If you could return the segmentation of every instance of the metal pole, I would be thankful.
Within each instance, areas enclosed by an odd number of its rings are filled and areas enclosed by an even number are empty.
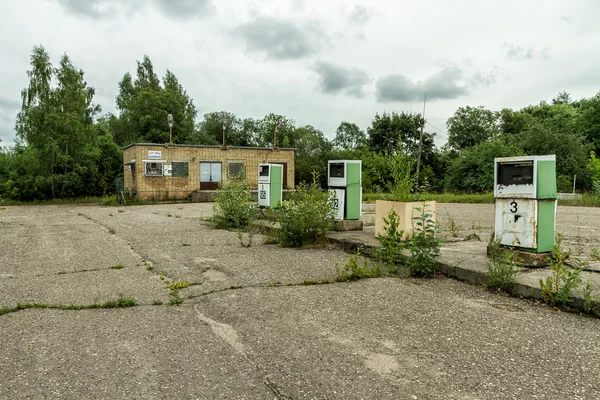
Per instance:
[[[576,180],[576,175],[574,175],[573,186],[573,194],[575,194]]]
[[[424,117],[425,111],[426,98],[426,94],[425,92],[423,111],[422,118],[421,116],[420,123],[421,125],[419,142],[418,153],[417,161],[416,174],[416,184],[418,187],[419,181],[420,166],[422,147],[422,143],[423,133],[425,121]]]
[[[170,143],[172,146],[172,124],[170,127]]]

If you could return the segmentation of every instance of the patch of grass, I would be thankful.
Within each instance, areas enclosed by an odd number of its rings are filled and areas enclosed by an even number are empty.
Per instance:
[[[154,300],[156,301],[153,301],[152,305],[157,306],[163,305],[163,302],[159,300]]]
[[[159,278],[160,280],[164,281],[165,279],[165,277],[163,273],[160,273]]]
[[[175,296],[171,296],[170,300],[170,304],[174,306],[176,306],[182,304],[184,301],[183,297],[182,299],[178,294]]]
[[[427,200],[431,201],[435,201],[439,203],[464,203],[487,204],[493,204],[494,200],[493,193],[479,194],[461,194],[443,193],[445,194],[427,193]],[[373,203],[377,200],[384,200],[389,198],[390,194],[388,193],[363,193],[363,202],[369,203]]]
[[[44,309],[48,308],[48,305],[44,304],[34,303],[17,303],[17,305],[13,307],[0,307],[0,315],[3,315],[23,310],[35,308]]]
[[[137,301],[135,297],[121,295],[116,301],[110,300],[103,303],[95,303],[88,305],[51,305],[36,303],[19,303],[14,307],[0,307],[0,315],[2,315],[27,309],[47,309],[70,310],[108,309],[132,307],[137,305]]]
[[[372,267],[368,265],[367,261],[363,259],[362,263],[359,263],[360,254],[356,253],[356,254],[347,259],[343,267],[340,267],[336,260],[336,269],[337,273],[336,282],[344,282],[354,280],[369,278],[379,277],[383,275],[383,273],[380,265],[376,265]]]
[[[116,265],[109,268],[113,269],[118,270],[125,268],[125,266],[121,265]]]
[[[189,285],[189,283],[185,281],[180,281],[182,282],[176,282],[172,284],[169,286],[171,290],[179,290],[177,289],[187,288]]]
[[[184,247],[188,247],[192,245],[188,243],[187,243],[183,243],[182,246]]]
[[[148,266],[145,268],[149,271],[152,271],[154,268],[152,266]]]

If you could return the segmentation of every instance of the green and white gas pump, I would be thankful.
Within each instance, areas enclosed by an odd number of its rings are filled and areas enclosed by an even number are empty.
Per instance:
[[[362,202],[362,160],[328,160],[328,184],[329,190],[334,199],[334,215],[336,220],[357,220],[361,218]]]
[[[258,203],[260,208],[277,208],[278,203],[282,201],[283,179],[283,166],[275,164],[259,164],[258,171]]]
[[[495,202],[495,237],[500,240],[502,246],[514,247],[520,250],[536,253],[551,252],[554,242],[557,201],[556,170],[556,160],[555,155],[495,158],[494,192]]]

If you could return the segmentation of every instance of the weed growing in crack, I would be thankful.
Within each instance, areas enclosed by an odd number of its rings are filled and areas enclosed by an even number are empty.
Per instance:
[[[159,275],[159,279],[162,281],[166,280],[165,279],[165,277],[163,273],[160,273]]]
[[[592,248],[590,252],[590,258],[596,261],[600,261],[600,249],[596,248]]]
[[[587,280],[585,286],[583,290],[584,308],[584,312],[592,314],[599,301],[599,297],[591,295],[593,291],[592,286],[592,282]]]
[[[179,290],[177,289],[187,288],[189,285],[189,283],[185,281],[180,281],[182,282],[176,282],[172,284],[169,286],[171,290]]]
[[[191,244],[185,243],[183,243],[182,246],[185,247],[191,246]]]
[[[117,265],[109,267],[112,269],[119,270],[125,268],[125,266],[121,265]]]
[[[182,304],[184,301],[184,299],[180,297],[178,292],[174,293],[176,294],[171,294],[170,303],[171,305],[176,306]]]
[[[539,279],[540,286],[544,300],[549,304],[555,306],[568,305],[572,291],[577,289],[582,281],[581,275],[583,263],[575,259],[575,267],[571,268],[566,264],[571,254],[571,250],[565,251],[561,248],[562,238],[562,234],[558,234],[550,258],[550,263],[551,275],[545,279]]]
[[[516,285],[516,275],[519,267],[515,261],[515,252],[509,249],[501,250],[499,239],[494,239],[490,242],[489,249],[491,260],[488,264],[488,281],[484,284],[489,288],[494,288],[505,291],[509,293],[513,293]]]
[[[459,233],[462,229],[456,222],[454,218],[450,215],[450,214],[446,209],[446,212],[448,220],[448,229],[452,237],[459,237],[461,233]]]
[[[154,300],[156,301],[153,301],[152,305],[157,306],[163,305],[163,302],[159,300]]]
[[[152,271],[154,268],[152,266],[148,266],[145,268],[149,271]]]
[[[343,267],[340,267],[337,261],[335,261],[337,274],[336,281],[339,282],[369,278],[379,277],[383,275],[383,273],[380,265],[378,264],[372,267],[368,265],[367,261],[364,259],[360,263],[359,260],[360,256],[358,252],[346,260]]]

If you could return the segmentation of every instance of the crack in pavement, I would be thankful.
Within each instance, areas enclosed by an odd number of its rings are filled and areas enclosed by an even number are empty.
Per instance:
[[[281,388],[271,381],[268,374],[264,371],[261,368],[245,351],[243,343],[239,340],[239,336],[235,330],[231,325],[216,321],[206,316],[199,310],[197,304],[193,307],[196,312],[198,319],[208,325],[216,336],[220,338],[255,367],[257,371],[262,378],[263,382],[276,397],[276,399],[287,400],[293,400],[293,398],[284,394]]]

